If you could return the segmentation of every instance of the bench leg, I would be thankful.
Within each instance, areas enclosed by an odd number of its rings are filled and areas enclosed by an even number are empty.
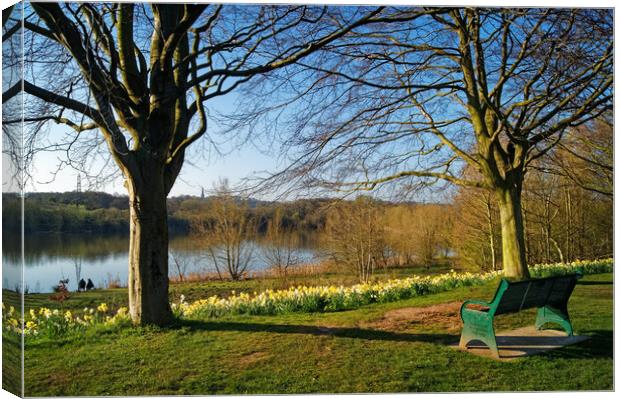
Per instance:
[[[474,328],[467,323],[465,323],[461,334],[459,347],[464,350],[468,349],[467,343],[473,340],[478,340],[483,342],[489,349],[493,357],[497,359],[500,359],[499,351],[497,345],[494,330],[492,323],[483,328],[483,331],[480,331],[480,326],[475,326],[479,328]]]
[[[573,329],[567,312],[565,311],[547,306],[538,309],[536,321],[534,326],[540,331],[545,323],[556,323],[560,325],[566,332],[568,336],[573,336]]]
[[[476,337],[475,336],[472,332],[471,329],[468,324],[465,324],[462,331],[459,344],[459,348],[463,349],[467,349],[467,343]]]
[[[500,356],[496,341],[496,339],[494,333],[492,333],[488,338],[488,342],[485,342],[489,348],[490,351],[494,358],[498,360],[500,359]]]

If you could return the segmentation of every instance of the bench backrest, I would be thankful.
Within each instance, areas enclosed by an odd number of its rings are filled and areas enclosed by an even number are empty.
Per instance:
[[[503,279],[491,304],[490,311],[496,314],[514,313],[526,309],[542,307],[548,305],[561,310],[566,310],[568,300],[573,290],[580,275],[570,275],[527,280],[517,282],[513,282]]]

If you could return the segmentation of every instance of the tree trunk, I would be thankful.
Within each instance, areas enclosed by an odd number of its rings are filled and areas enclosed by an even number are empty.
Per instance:
[[[502,238],[502,260],[505,276],[521,280],[529,278],[529,272],[527,266],[525,254],[525,247],[523,221],[521,209],[521,186],[499,189],[498,188],[497,193],[500,215]]]
[[[566,217],[565,221],[566,233],[566,245],[565,250],[566,256],[566,260],[570,262],[574,259],[573,255],[572,234],[572,221],[573,217],[572,210],[572,200],[570,190],[569,188],[565,188],[565,197]]]
[[[560,259],[560,263],[564,263],[564,256],[560,247],[556,240],[552,237],[550,238],[558,254]]]
[[[486,192],[483,197],[486,207],[487,212],[488,230],[489,245],[490,249],[491,257],[492,270],[497,270],[497,264],[495,248],[494,231],[494,227],[492,209],[491,205],[490,198]]]
[[[524,205],[523,200],[521,204],[523,222],[524,240],[525,245],[524,250],[525,248],[525,254],[526,264],[529,264],[531,257],[531,244],[530,237],[528,234],[528,216],[527,209]]]
[[[134,324],[146,324],[165,325],[173,319],[169,303],[168,290],[169,283],[168,274],[168,234],[166,192],[164,188],[163,173],[158,173],[158,168],[144,168],[141,176],[142,184],[127,182],[130,205],[130,237],[129,260],[129,275],[128,284],[130,313]]]

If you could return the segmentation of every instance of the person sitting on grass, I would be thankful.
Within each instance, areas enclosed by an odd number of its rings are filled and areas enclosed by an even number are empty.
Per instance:
[[[79,283],[78,284],[78,292],[82,291],[82,292],[86,290],[86,281],[84,279],[80,279]]]
[[[86,286],[86,290],[88,291],[94,289],[94,285],[91,279],[89,278]]]

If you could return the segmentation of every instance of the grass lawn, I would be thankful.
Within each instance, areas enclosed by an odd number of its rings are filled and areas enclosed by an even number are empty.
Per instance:
[[[83,336],[46,341],[26,341],[25,368],[25,395],[30,396],[88,395],[201,394],[230,393],[399,392],[432,392],[548,390],[613,390],[613,274],[585,276],[578,284],[569,303],[569,309],[577,335],[591,335],[591,339],[580,344],[512,362],[499,362],[450,349],[447,344],[458,341],[460,329],[455,313],[459,302],[471,298],[491,299],[497,282],[392,303],[371,305],[355,310],[335,313],[295,314],[280,316],[236,316],[200,322],[185,321],[172,328],[128,328],[116,333],[89,332]],[[123,303],[123,290],[108,290],[76,295],[62,306],[82,307],[89,302]],[[535,310],[512,315],[498,316],[496,330],[534,324]],[[40,306],[46,299],[42,295],[37,303],[27,305]]]

